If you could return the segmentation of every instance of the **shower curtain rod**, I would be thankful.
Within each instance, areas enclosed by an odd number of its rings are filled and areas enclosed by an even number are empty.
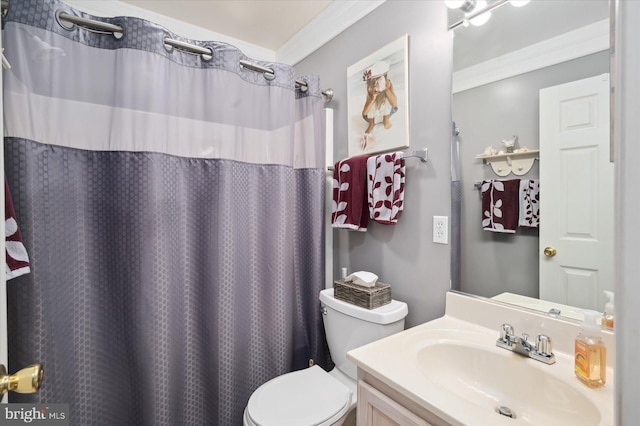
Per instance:
[[[112,33],[115,38],[121,38],[124,34],[124,28],[120,26],[99,21],[75,16],[62,11],[56,12],[56,19],[63,28],[70,30],[76,25],[84,28],[90,31],[105,33]],[[210,48],[206,48],[177,40],[166,38],[163,41],[166,47],[175,48],[190,53],[202,55],[205,61],[210,61],[213,56],[213,52]],[[253,71],[262,72],[267,80],[272,80],[275,76],[275,71],[271,68],[264,67],[245,60],[240,60],[240,65]],[[333,97],[333,90],[329,88],[321,92],[325,103],[329,103]],[[3,15],[8,12],[9,6],[8,0],[1,0],[0,5]],[[295,84],[303,91],[307,90],[308,86],[307,82],[300,80],[295,80]]]
[[[262,65],[255,64],[245,60],[240,60],[239,62],[241,66],[253,71],[262,72],[267,80],[271,80],[275,77],[275,73],[273,69],[261,66]],[[326,103],[330,102],[333,97],[333,90],[330,88],[321,92]],[[300,86],[302,91],[306,91],[308,87],[307,82],[299,80],[295,80],[295,83]]]

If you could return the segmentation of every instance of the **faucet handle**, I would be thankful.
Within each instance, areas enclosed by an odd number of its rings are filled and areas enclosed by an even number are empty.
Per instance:
[[[552,344],[551,339],[549,336],[542,334],[538,334],[536,340],[536,351],[540,354],[546,356],[552,356]]]
[[[511,337],[514,333],[513,327],[509,324],[502,324],[501,329],[500,339],[504,341],[508,341],[510,335]]]

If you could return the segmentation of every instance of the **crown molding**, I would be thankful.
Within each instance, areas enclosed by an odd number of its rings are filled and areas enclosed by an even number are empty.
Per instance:
[[[276,51],[276,61],[294,65],[299,62],[331,40],[343,31],[383,4],[386,0],[335,0],[331,4]]]
[[[489,60],[453,73],[452,90],[454,94],[466,90],[518,75],[609,49],[610,45],[609,20],[605,19],[521,49]]]

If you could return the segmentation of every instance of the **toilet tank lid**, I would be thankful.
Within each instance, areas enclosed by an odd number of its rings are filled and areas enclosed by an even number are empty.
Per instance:
[[[405,318],[408,312],[408,308],[406,303],[394,300],[387,304],[374,309],[368,309],[334,298],[334,288],[330,288],[320,291],[320,300],[324,305],[342,313],[366,321],[383,325],[396,322]]]

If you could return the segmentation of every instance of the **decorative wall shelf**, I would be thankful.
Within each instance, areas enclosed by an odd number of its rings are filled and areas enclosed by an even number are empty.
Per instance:
[[[482,159],[484,163],[490,165],[496,175],[502,177],[506,176],[512,173],[517,176],[521,176],[529,172],[533,166],[535,160],[539,160],[539,150],[530,150],[525,152],[511,153],[492,155],[477,155],[476,159]]]

